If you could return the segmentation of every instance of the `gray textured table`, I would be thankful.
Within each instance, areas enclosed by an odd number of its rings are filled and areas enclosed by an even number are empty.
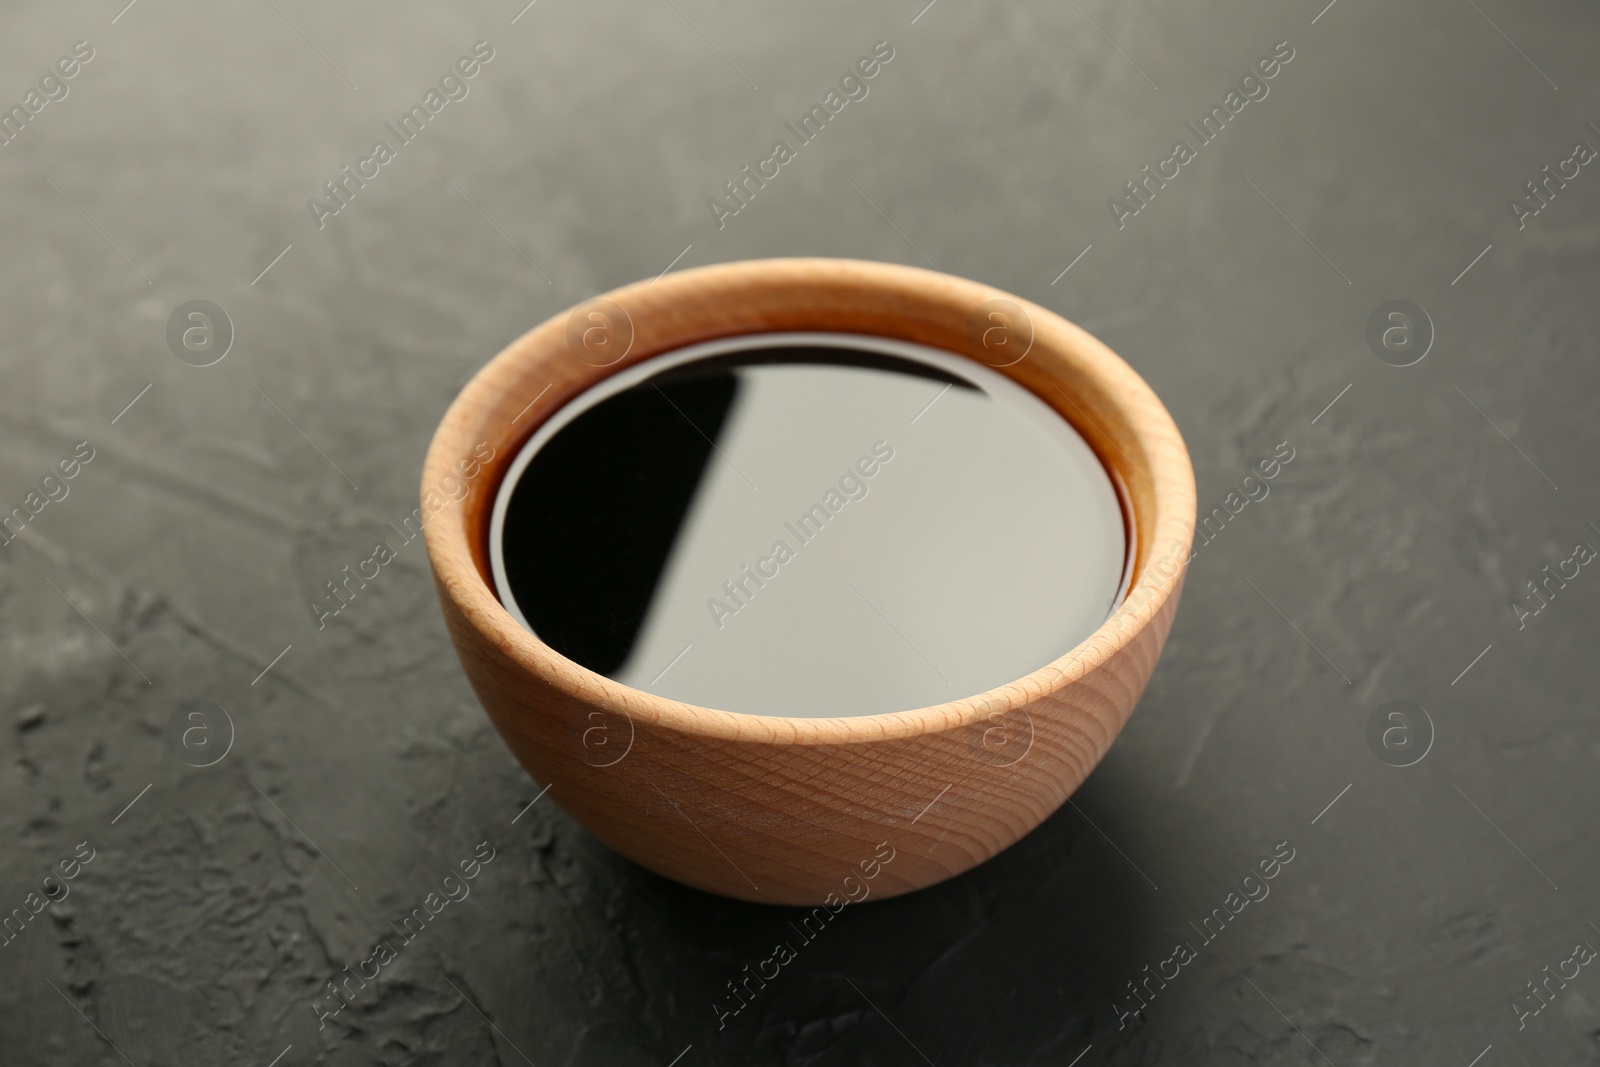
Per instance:
[[[1600,1062],[1600,971],[1576,945],[1600,946],[1600,736],[1594,710],[1600,581],[1576,544],[1600,545],[1597,276],[1600,14],[1591,3],[1161,3],[824,5],[464,3],[435,7],[255,0],[224,6],[71,1],[12,5],[0,18],[0,103],[15,104],[0,152],[5,332],[0,340],[0,510],[14,515],[0,559],[2,909],[17,909],[0,948],[0,1062],[24,1064],[939,1064],[1575,1064]],[[456,388],[510,337],[579,299],[622,282],[712,261],[798,253],[930,264],[1042,301],[1108,341],[1164,396],[1195,454],[1202,512],[1224,509],[1194,561],[1172,641],[1128,730],[1073,803],[992,863],[927,892],[847,911],[721,1030],[726,984],[787,936],[788,912],[713,899],[644,873],[587,837],[537,792],[488,725],[455,664],[416,542],[320,632],[307,603],[412,508],[424,444]],[[882,40],[894,57],[738,214],[707,205]],[[409,941],[390,927],[475,853],[494,858]],[[402,949],[336,1016],[326,984],[387,936]],[[194,299],[225,313],[186,360],[168,347],[168,319]],[[1295,455],[1261,500],[1230,498],[1248,469],[1285,442]],[[1262,900],[1228,897],[1283,841],[1292,852]],[[1403,298],[1415,311],[1369,346],[1368,318]],[[1282,42],[1272,78],[1241,79]]]

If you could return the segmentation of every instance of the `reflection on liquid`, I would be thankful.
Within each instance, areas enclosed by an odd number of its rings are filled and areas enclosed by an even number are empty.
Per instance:
[[[1120,502],[1104,468],[1071,426],[1021,387],[970,361],[910,345],[842,334],[748,336],[659,357],[608,380],[561,411],[530,440],[500,490],[491,537],[498,591],[507,608],[553,649],[593,670],[663,697],[736,712],[804,716],[860,715],[905,710],[969,696],[1021,677],[1069,651],[1109,616],[1123,582],[1127,539]]]

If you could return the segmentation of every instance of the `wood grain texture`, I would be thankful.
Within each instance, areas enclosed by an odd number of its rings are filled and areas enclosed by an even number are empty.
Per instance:
[[[494,724],[525,768],[569,814],[603,841],[654,871],[705,890],[754,901],[804,905],[907,892],[961,873],[1014,843],[1063,803],[1100,760],[1136,705],[1161,652],[1179,600],[1195,520],[1195,487],[1188,453],[1169,414],[1141,377],[1099,341],[1048,310],[987,286],[913,268],[843,260],[789,259],[723,264],[626,286],[548,320],[510,345],[471,381],[447,411],[431,444],[422,475],[426,544],[446,621],[464,669]],[[486,530],[496,486],[522,443],[559,407],[611,373],[684,345],[734,335],[809,330],[870,334],[917,342],[983,362],[1028,388],[1075,426],[1125,486],[1133,513],[1134,581],[1125,603],[1089,639],[1056,661],[1008,685],[943,705],[877,716],[794,718],[746,715],[682,704],[619,684],[567,660],[513,621],[491,591]],[[451,501],[438,489],[484,441],[495,451],[464,500]]]

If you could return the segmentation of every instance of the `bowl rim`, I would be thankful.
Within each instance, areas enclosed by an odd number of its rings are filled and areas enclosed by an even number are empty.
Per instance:
[[[505,407],[507,383],[550,361],[565,360],[579,383],[517,428],[488,483],[432,511],[421,527],[439,595],[477,635],[527,676],[592,709],[623,715],[631,723],[694,737],[784,745],[853,745],[946,732],[1026,709],[1044,696],[1059,692],[1119,656],[1179,593],[1191,553],[1196,497],[1192,463],[1173,418],[1142,377],[1104,344],[1055,312],[993,287],[920,268],[855,260],[786,258],[740,261],[695,268],[622,286],[564,309],[511,342],[473,376],[449,405],[425,453],[421,490],[424,504],[443,479],[454,475],[487,410]],[[836,717],[775,716],[722,710],[680,702],[620,683],[563,656],[517,622],[499,601],[473,542],[511,461],[544,420],[588,387],[647,359],[717,337],[793,330],[870,333],[929,345],[987,366],[1027,389],[1072,424],[1132,493],[1137,487],[1098,441],[1103,437],[1148,485],[1133,495],[1133,576],[1122,602],[1092,634],[1051,662],[1013,681],[973,695],[910,710]],[[977,337],[941,333],[942,341],[897,330],[819,325],[805,327],[700,325],[688,309],[711,293],[731,307],[747,295],[776,292],[815,304],[814,315],[830,314],[829,299],[874,297],[896,307],[885,319],[923,309],[966,320],[988,301],[1007,301],[1028,319],[1030,349],[1013,364],[999,365],[976,354]],[[579,361],[568,348],[568,327],[578,311],[600,300],[674,320],[663,329],[675,339],[629,351],[607,366]],[[1144,462],[1138,464],[1057,384],[1056,390],[1078,417],[1023,377],[1060,378],[1039,366],[1054,360],[1098,386],[1097,404]],[[530,684],[529,699],[513,698],[525,715],[544,714]],[[1020,370],[1036,350],[1042,357]]]

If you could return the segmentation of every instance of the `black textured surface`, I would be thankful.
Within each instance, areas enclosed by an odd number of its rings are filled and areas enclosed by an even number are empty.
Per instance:
[[[1600,966],[1562,963],[1600,940],[1596,691],[1600,577],[1585,565],[1536,616],[1526,584],[1599,539],[1599,171],[1584,164],[1521,229],[1508,200],[1600,136],[1600,15],[1589,2],[1335,2],[960,4],[535,3],[191,5],[71,1],[12,5],[0,17],[0,102],[17,102],[80,39],[94,54],[0,151],[4,332],[0,339],[0,511],[25,508],[26,528],[0,551],[0,667],[7,771],[0,799],[0,908],[20,908],[87,841],[69,892],[0,946],[0,1061],[23,1064],[671,1064],[1576,1064],[1600,1062]],[[513,336],[579,298],[675,266],[796,253],[927,263],[1042,301],[1106,339],[1164,396],[1193,450],[1204,512],[1285,441],[1295,458],[1196,555],[1171,643],[1130,726],[1074,801],[1001,858],[929,892],[846,910],[719,1032],[725,985],[791,935],[788,912],[711,899],[645,874],[597,845],[537,793],[478,711],[441,627],[420,544],[390,530],[416,507],[417,470],[435,421],[466,377]],[[869,86],[720,230],[706,203],[883,39],[895,50]],[[306,204],[483,39],[494,58],[321,229]],[[1294,58],[1120,230],[1106,199],[1152,165],[1281,40]],[[361,959],[486,840],[495,858],[321,1031],[324,983]],[[1420,364],[1393,368],[1367,348],[1367,317],[1393,298],[1424,306],[1438,336]],[[168,351],[168,316],[193,298],[221,304],[237,332],[226,358],[199,369]],[[1390,767],[1367,742],[1372,712],[1396,698],[1426,707],[1436,734],[1421,763]],[[1191,929],[1284,840],[1295,857],[1212,944]],[[320,630],[311,604],[382,539],[396,555]],[[1183,940],[1197,955],[1121,1029],[1117,1002]],[[83,440],[94,453],[69,482],[40,483]],[[1536,1016],[1527,983],[1565,967]]]

